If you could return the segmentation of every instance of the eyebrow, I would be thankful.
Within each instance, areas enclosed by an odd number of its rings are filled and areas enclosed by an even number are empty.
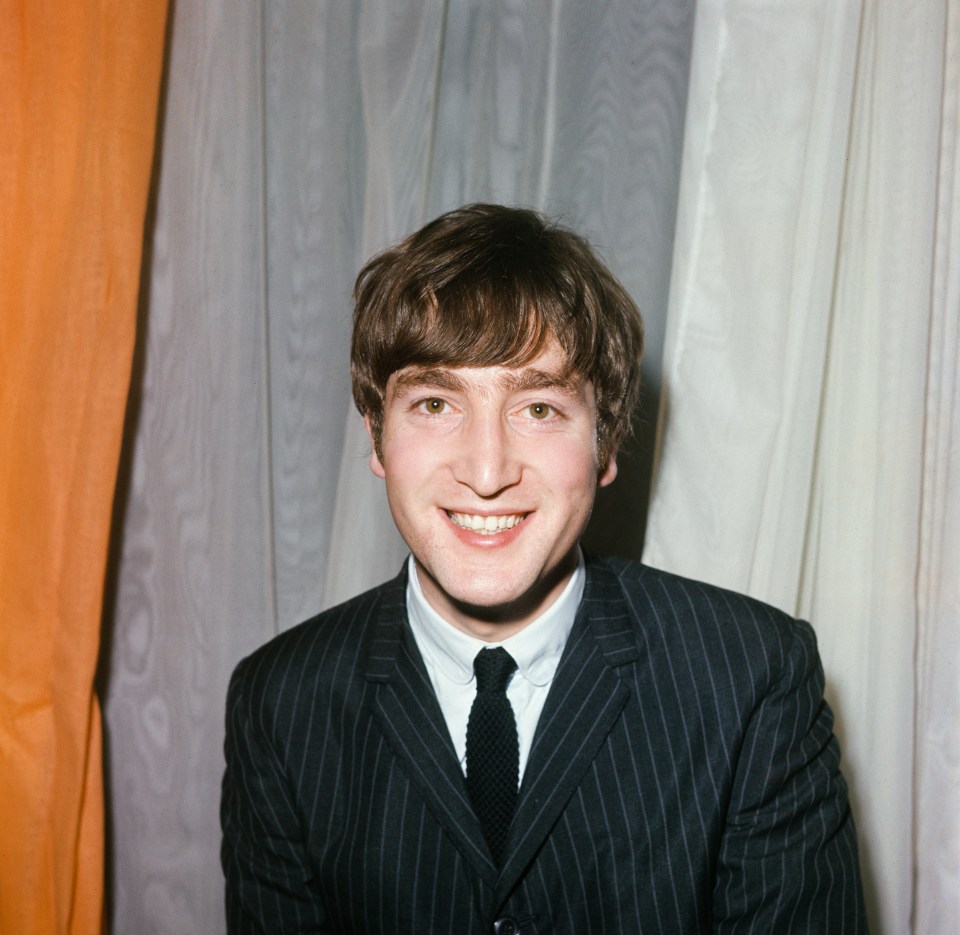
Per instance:
[[[507,372],[499,378],[500,388],[509,393],[524,392],[534,390],[555,390],[570,396],[578,396],[582,389],[583,381],[576,372],[562,373],[542,370],[537,368],[524,368]],[[455,392],[467,392],[468,384],[446,368],[425,368],[411,367],[396,373],[396,391],[428,387],[434,387]]]
[[[579,394],[583,381],[575,372],[563,373],[542,370],[535,368],[530,368],[508,373],[501,380],[501,385],[509,392],[523,392],[533,390],[555,390],[567,395],[574,396]]]
[[[414,368],[404,369],[396,374],[396,391],[411,389],[427,386],[453,391],[462,392],[466,391],[466,384],[456,376],[448,370],[441,368]]]

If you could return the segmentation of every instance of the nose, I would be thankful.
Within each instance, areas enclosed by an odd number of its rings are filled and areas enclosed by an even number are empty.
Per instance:
[[[457,440],[451,463],[455,479],[470,488],[477,496],[490,499],[520,482],[522,467],[515,439],[511,438],[509,427],[499,412],[475,414],[466,421]]]

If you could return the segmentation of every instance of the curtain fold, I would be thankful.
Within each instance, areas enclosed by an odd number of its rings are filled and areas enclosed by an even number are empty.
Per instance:
[[[253,647],[340,599],[397,573],[405,551],[386,508],[382,485],[367,468],[367,444],[349,390],[350,288],[365,258],[445,209],[475,199],[538,205],[590,237],[631,290],[647,316],[653,386],[668,284],[694,0],[616,0],[598,5],[551,0],[350,0],[346,2],[209,0],[172,7],[171,41],[143,332],[130,444],[123,462],[122,531],[115,544],[116,580],[104,693],[111,782],[113,926],[119,932],[207,933],[224,929],[218,805],[222,771],[223,707],[230,671]],[[625,458],[608,502],[614,541],[636,556],[643,524],[619,497],[643,501],[648,485],[631,481]]]
[[[167,2],[4,2],[0,8],[0,469],[0,931],[25,935],[100,934],[103,920],[103,814],[100,711],[94,689],[108,536],[134,340],[143,227],[152,160]]]
[[[922,933],[946,932],[960,928],[960,666],[960,402],[960,93],[960,5],[948,6],[945,33],[941,124],[925,408],[917,595],[918,628],[916,654],[917,686],[913,863],[915,876],[914,931]]]
[[[960,647],[947,622],[956,620],[957,575],[943,550],[958,537],[956,502],[946,483],[960,468],[956,444],[956,230],[957,72],[956,5],[939,0],[911,4],[798,2],[779,3],[776,17],[757,3],[704,0],[698,6],[667,342],[660,447],[645,557],[652,564],[753,594],[811,620],[818,635],[858,824],[872,930],[891,933],[952,931],[960,919],[956,854],[960,785],[944,743],[957,735],[944,711],[955,713]]]

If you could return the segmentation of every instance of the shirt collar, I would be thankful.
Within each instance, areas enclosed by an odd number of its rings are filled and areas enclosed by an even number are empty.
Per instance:
[[[408,558],[408,580],[406,594],[408,618],[419,648],[445,676],[456,683],[467,684],[473,679],[473,659],[484,647],[503,646],[516,661],[521,674],[534,685],[545,686],[552,680],[576,616],[585,585],[585,566],[582,553],[578,546],[576,567],[564,589],[550,607],[519,632],[499,643],[489,643],[468,635],[443,619],[428,602],[421,589],[413,556]]]

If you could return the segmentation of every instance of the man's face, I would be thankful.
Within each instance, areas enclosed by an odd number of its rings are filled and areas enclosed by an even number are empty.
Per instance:
[[[381,454],[371,453],[371,470],[384,480],[393,517],[416,562],[422,589],[429,603],[448,621],[481,639],[500,640],[522,628],[550,605],[561,592],[575,566],[577,544],[590,515],[597,486],[606,486],[616,477],[615,453],[598,475],[596,432],[597,413],[593,385],[578,378],[563,379],[565,359],[557,344],[550,344],[545,351],[521,367],[408,368],[391,375],[386,389]]]

